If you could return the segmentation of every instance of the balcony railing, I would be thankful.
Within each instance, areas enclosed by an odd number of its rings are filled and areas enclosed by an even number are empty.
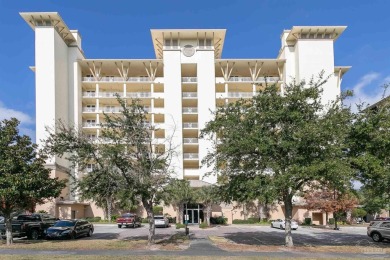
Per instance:
[[[182,77],[182,82],[187,83],[196,83],[197,81],[197,77]]]
[[[137,98],[148,98],[152,96],[150,92],[127,92],[126,95],[126,97]]]
[[[83,107],[82,111],[85,112],[97,112],[97,111],[96,107]]]
[[[84,92],[82,93],[83,97],[96,97],[96,92]]]
[[[198,123],[183,123],[183,128],[190,128],[194,129],[198,128]]]
[[[98,97],[105,98],[116,98],[117,95],[119,95],[119,97],[123,97],[123,92],[99,92],[99,93]]]
[[[198,138],[184,138],[183,140],[184,144],[198,144]]]
[[[266,82],[264,81],[271,82],[275,82],[279,81],[279,77],[260,77],[254,80],[253,81],[251,77],[232,77],[228,79],[227,82]]]
[[[196,98],[197,96],[197,92],[183,92],[182,95],[183,98]]]
[[[198,111],[197,107],[183,107],[182,110],[183,113],[192,114],[196,114]]]
[[[121,107],[102,107],[104,108],[100,111],[106,112],[104,113],[117,112],[122,112],[123,110],[123,108]]]
[[[83,82],[152,82],[152,80],[148,77],[130,77],[125,80],[124,78],[120,77],[102,77],[98,80],[95,79],[95,77],[84,77],[82,78]]]
[[[83,127],[99,127],[100,125],[98,123],[94,122],[83,122]]]
[[[253,92],[228,92],[228,97],[231,98],[249,98],[253,97]]]
[[[184,159],[199,159],[199,157],[198,153],[184,153],[183,156]]]

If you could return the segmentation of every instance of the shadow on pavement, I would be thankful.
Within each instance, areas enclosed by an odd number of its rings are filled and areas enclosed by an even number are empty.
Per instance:
[[[373,242],[368,236],[356,234],[350,234],[342,233],[338,234],[326,232],[317,232],[312,235],[301,234],[292,232],[292,234],[294,245],[301,246],[365,246],[386,247],[390,247],[390,242],[385,240],[385,241],[378,243]],[[249,245],[269,245],[280,246],[284,244],[285,234],[284,232],[276,232],[271,230],[269,231],[241,232],[225,233],[224,237],[238,244]]]

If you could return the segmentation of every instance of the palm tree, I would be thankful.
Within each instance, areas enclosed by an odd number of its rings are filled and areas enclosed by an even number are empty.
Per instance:
[[[197,192],[197,196],[196,198],[199,203],[203,204],[204,209],[206,213],[206,217],[207,225],[210,226],[211,209],[213,204],[218,204],[219,202],[219,198],[217,190],[214,186],[210,185],[211,186],[204,186],[200,188]]]
[[[171,204],[177,212],[178,222],[179,223],[183,224],[183,217],[184,205],[189,202],[193,200],[194,194],[193,190],[190,186],[189,181],[185,180],[182,180],[174,179],[166,186],[164,196],[164,202],[167,204]]]

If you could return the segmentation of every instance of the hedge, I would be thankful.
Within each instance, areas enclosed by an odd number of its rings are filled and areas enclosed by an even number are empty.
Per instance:
[[[242,220],[240,219],[234,219],[232,223],[235,224],[254,224],[259,222],[257,221],[256,221],[253,219]]]

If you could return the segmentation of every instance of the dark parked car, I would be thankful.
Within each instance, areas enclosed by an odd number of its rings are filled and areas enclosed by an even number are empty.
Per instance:
[[[94,229],[93,225],[89,222],[85,220],[79,219],[81,220],[74,219],[72,220],[61,220],[57,222],[51,227],[46,230],[46,238],[49,239],[74,239],[83,236],[87,236],[89,237],[93,235]]]
[[[44,236],[46,229],[54,225],[54,224],[58,219],[48,214],[21,214],[11,221],[12,227],[12,231],[13,237],[23,237],[27,236],[30,239],[36,240],[40,237]],[[3,238],[5,235],[5,229],[6,231],[4,220],[0,224],[0,234]]]

